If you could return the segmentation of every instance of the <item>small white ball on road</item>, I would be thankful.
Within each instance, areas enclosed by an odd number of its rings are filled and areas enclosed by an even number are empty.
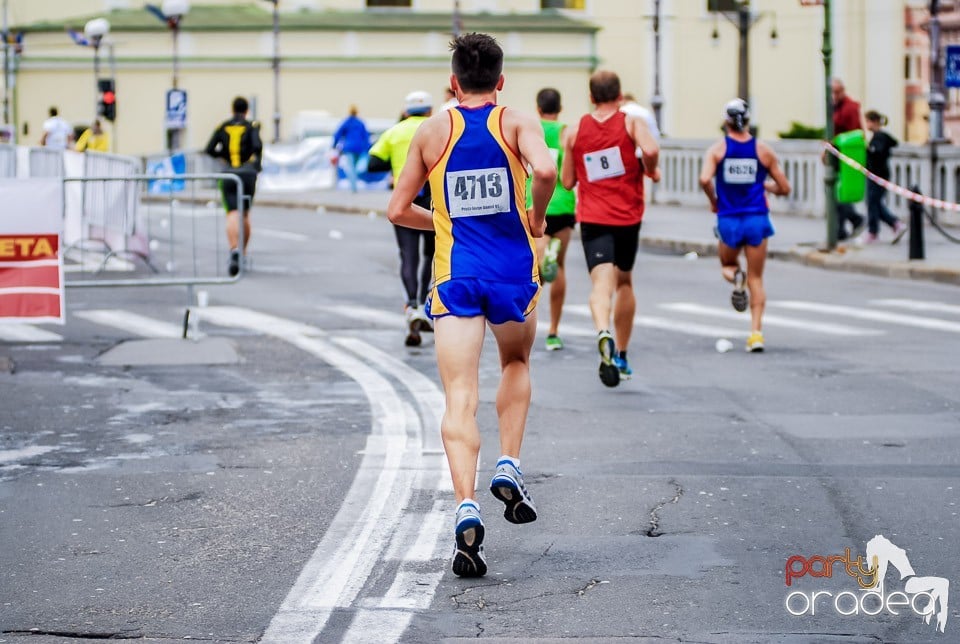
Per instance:
[[[334,230],[330,230],[329,235],[330,238],[336,240],[342,240],[344,236],[342,232],[338,230],[332,229]]]
[[[698,253],[694,251],[690,251],[690,252],[685,253],[683,257],[687,260],[689,261],[693,261],[698,259]]]
[[[368,218],[372,219],[376,219],[377,217],[377,212],[371,209],[368,213]]]
[[[729,351],[733,348],[733,343],[729,340],[725,338],[721,338],[716,341],[715,347],[717,352],[721,353],[725,353]]]

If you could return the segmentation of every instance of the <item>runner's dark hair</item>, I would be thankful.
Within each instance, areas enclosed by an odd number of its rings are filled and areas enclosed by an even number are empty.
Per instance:
[[[452,70],[462,90],[466,92],[487,92],[495,89],[501,76],[503,64],[503,51],[495,39],[487,34],[471,33],[458,36],[450,43],[452,53]]]
[[[539,91],[536,98],[538,108],[544,114],[553,115],[558,114],[561,110],[561,97],[559,92],[553,88],[544,88]]]

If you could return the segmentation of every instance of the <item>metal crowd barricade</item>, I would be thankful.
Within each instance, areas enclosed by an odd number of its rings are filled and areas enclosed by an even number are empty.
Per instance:
[[[126,176],[64,178],[64,193],[79,183],[84,195],[79,213],[73,212],[65,200],[65,230],[79,231],[79,239],[65,239],[65,287],[113,287],[186,286],[188,305],[184,320],[184,338],[187,330],[195,286],[235,283],[244,275],[242,262],[238,275],[231,277],[227,271],[229,250],[224,229],[224,215],[219,196],[205,187],[220,182],[237,193],[237,203],[243,203],[242,183],[235,174],[190,174],[165,177],[138,174]],[[150,190],[151,183],[176,182],[176,192],[157,193]],[[243,225],[239,227],[241,249],[243,245]]]
[[[17,175],[17,149],[15,145],[5,144],[0,144],[0,178],[15,178]]]

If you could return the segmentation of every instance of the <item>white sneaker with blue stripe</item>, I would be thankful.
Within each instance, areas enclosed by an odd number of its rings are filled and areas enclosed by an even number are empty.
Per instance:
[[[484,527],[478,506],[472,500],[466,500],[457,507],[456,517],[454,558],[452,564],[452,570],[458,577],[480,577],[486,575],[487,567],[483,552]]]
[[[537,513],[531,498],[524,485],[522,475],[519,469],[509,460],[501,459],[497,464],[497,468],[490,485],[490,489],[493,495],[505,504],[504,516],[507,521],[517,524],[531,523],[537,519]]]

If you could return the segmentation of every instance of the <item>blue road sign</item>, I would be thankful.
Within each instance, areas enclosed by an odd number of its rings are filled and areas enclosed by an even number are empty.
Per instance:
[[[166,92],[165,115],[165,125],[166,129],[179,130],[185,129],[187,124],[187,95],[184,90],[176,89],[171,89]]]
[[[946,50],[945,81],[946,87],[960,87],[960,45],[947,45]]]

